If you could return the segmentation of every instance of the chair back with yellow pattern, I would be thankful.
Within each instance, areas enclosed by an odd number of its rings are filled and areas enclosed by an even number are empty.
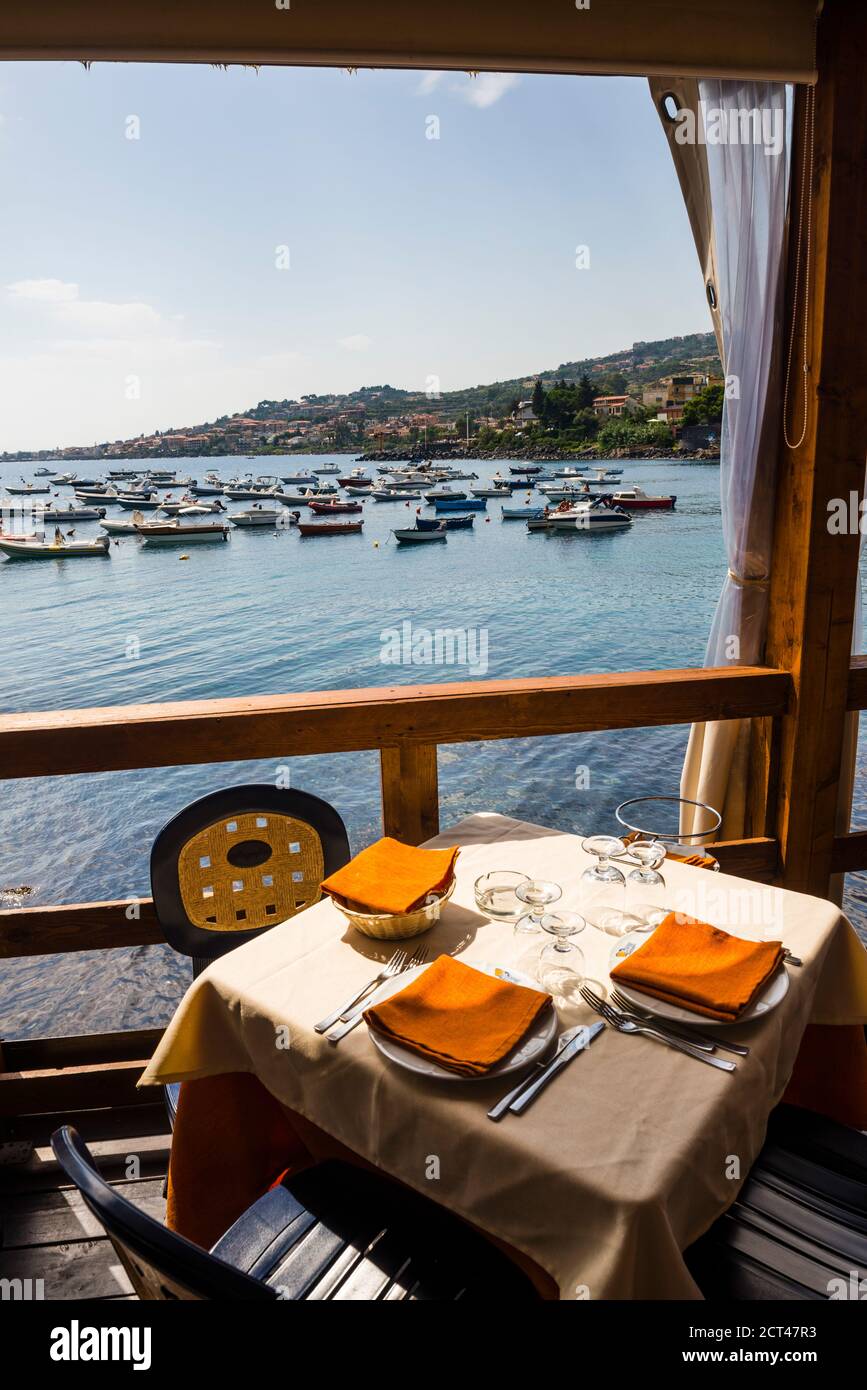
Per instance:
[[[333,806],[306,792],[263,785],[244,785],[215,792],[187,806],[158,833],[151,854],[151,884],[156,913],[168,941],[176,950],[191,957],[198,968],[319,900],[322,880],[351,858],[345,825]]]

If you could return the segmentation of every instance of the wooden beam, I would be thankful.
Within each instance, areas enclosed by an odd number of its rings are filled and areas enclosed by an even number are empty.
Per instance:
[[[152,900],[148,898],[131,902],[125,900],[58,906],[8,909],[0,912],[0,959],[24,956],[61,954],[65,952],[137,946],[164,943],[165,938],[154,911]],[[139,915],[130,919],[126,913],[134,909]]]
[[[806,432],[802,443],[793,449],[781,444],[766,660],[792,672],[795,699],[781,723],[778,795],[767,828],[780,838],[783,886],[825,896],[829,893],[844,741],[844,717],[849,703],[851,638],[860,540],[857,525],[849,535],[829,530],[829,508],[835,499],[862,498],[867,447],[867,265],[863,252],[867,239],[867,87],[863,72],[863,54],[867,48],[867,7],[828,0],[818,23],[818,83],[816,88],[811,234],[803,233],[802,248],[809,248],[809,263],[800,266],[789,418],[789,438],[800,434],[806,388]],[[785,340],[788,344],[793,316],[797,227],[807,94],[803,89],[796,94],[792,250],[788,272]],[[807,333],[808,374],[802,373],[801,339],[806,280],[810,285]]]
[[[417,845],[439,833],[439,805],[436,745],[406,743],[398,747],[382,748],[381,753],[381,796],[384,833],[406,843]]]
[[[841,874],[867,870],[867,831],[858,831],[834,837],[832,856],[832,872]]]
[[[150,1057],[145,1056],[138,1059],[65,1068],[43,1069],[0,1073],[0,1117],[9,1118],[31,1114],[119,1105],[148,1104],[154,1100],[147,1088],[135,1089]]]
[[[0,766],[6,776],[18,778],[364,750],[410,743],[454,743],[782,714],[788,707],[791,685],[787,672],[760,667],[728,667],[460,683],[430,686],[409,686],[5,715],[0,718]]]
[[[134,1061],[142,1057],[149,1057],[155,1050],[163,1034],[162,1027],[63,1037],[6,1041],[4,1045],[4,1070],[12,1072],[33,1071],[97,1065],[125,1061]]]
[[[779,866],[779,846],[776,840],[764,836],[748,839],[716,842],[708,846],[708,852],[717,858],[724,873],[765,883],[771,883],[775,881]]]

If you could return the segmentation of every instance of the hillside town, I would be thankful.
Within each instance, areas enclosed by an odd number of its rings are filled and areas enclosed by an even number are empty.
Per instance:
[[[723,385],[711,335],[692,335],[692,339],[665,340],[660,344],[635,344],[630,354],[563,366],[555,372],[460,392],[413,392],[386,386],[366,387],[349,394],[307,395],[297,400],[263,400],[251,409],[197,425],[91,444],[0,454],[4,461],[57,461],[130,459],[355,451],[365,455],[416,452],[507,455],[534,451],[592,453],[600,457],[630,447],[718,451]],[[653,368],[684,356],[672,343],[690,345],[699,339],[692,370],[671,371],[652,377]]]

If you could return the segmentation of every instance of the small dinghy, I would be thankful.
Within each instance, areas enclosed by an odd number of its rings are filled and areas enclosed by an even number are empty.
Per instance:
[[[414,544],[426,542],[444,541],[448,538],[444,526],[433,530],[413,529],[397,529],[392,532],[399,544]]]
[[[43,495],[50,493],[50,487],[46,484],[20,483],[20,485],[6,484],[6,489],[9,494],[16,496]]]
[[[299,522],[297,528],[301,537],[309,537],[339,535],[361,533],[364,521],[348,522],[331,521],[314,523],[308,522]]]
[[[542,507],[528,507],[510,508],[502,507],[502,520],[505,521],[539,519],[545,515],[545,509]]]
[[[417,491],[404,490],[397,488],[378,489],[373,489],[370,495],[376,503],[388,502],[421,500],[421,493]]]
[[[464,516],[459,515],[451,516],[444,516],[440,518],[417,518],[416,527],[419,530],[429,531],[438,530],[468,529],[474,526],[475,516],[471,514]]]
[[[0,549],[9,559],[26,559],[30,560],[79,558],[94,557],[103,558],[109,555],[110,538],[106,535],[90,541],[66,541],[56,530],[54,541],[46,541],[0,535]]]
[[[47,507],[40,513],[44,524],[53,524],[63,521],[75,521],[80,522],[98,520],[105,516],[105,507],[86,506],[65,506]]]
[[[501,486],[477,488],[471,488],[471,495],[476,498],[510,498],[512,489],[509,485]]]
[[[435,503],[436,514],[452,512],[453,513],[472,512],[487,510],[487,498],[456,499],[446,498],[438,498]]]
[[[358,513],[363,511],[362,504],[354,501],[320,500],[313,499],[309,503],[309,508],[317,515],[330,515],[335,514]]]
[[[435,489],[425,494],[425,500],[429,503],[434,503],[447,500],[452,501],[465,501],[468,493],[457,490],[447,486]]]
[[[218,496],[222,494],[224,485],[219,482],[206,481],[202,483],[192,483],[189,490],[198,497],[211,496]]]

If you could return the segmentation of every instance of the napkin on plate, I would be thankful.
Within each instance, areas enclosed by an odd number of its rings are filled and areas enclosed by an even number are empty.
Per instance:
[[[402,1045],[452,1071],[468,1077],[483,1076],[518,1044],[540,1015],[553,1004],[549,994],[492,977],[443,954],[403,990],[366,1011],[363,1018],[371,1026]]]
[[[782,957],[782,943],[778,941],[759,942],[742,939],[711,925],[670,912],[645,943],[617,965],[611,972],[612,980],[667,1002],[722,1021],[736,1021],[759,993],[778,966]]]
[[[405,914],[424,904],[429,895],[441,895],[453,879],[458,847],[434,850],[408,846],[390,837],[384,837],[359,853],[347,864],[322,881],[322,890],[338,902],[357,910],[393,914]]]

